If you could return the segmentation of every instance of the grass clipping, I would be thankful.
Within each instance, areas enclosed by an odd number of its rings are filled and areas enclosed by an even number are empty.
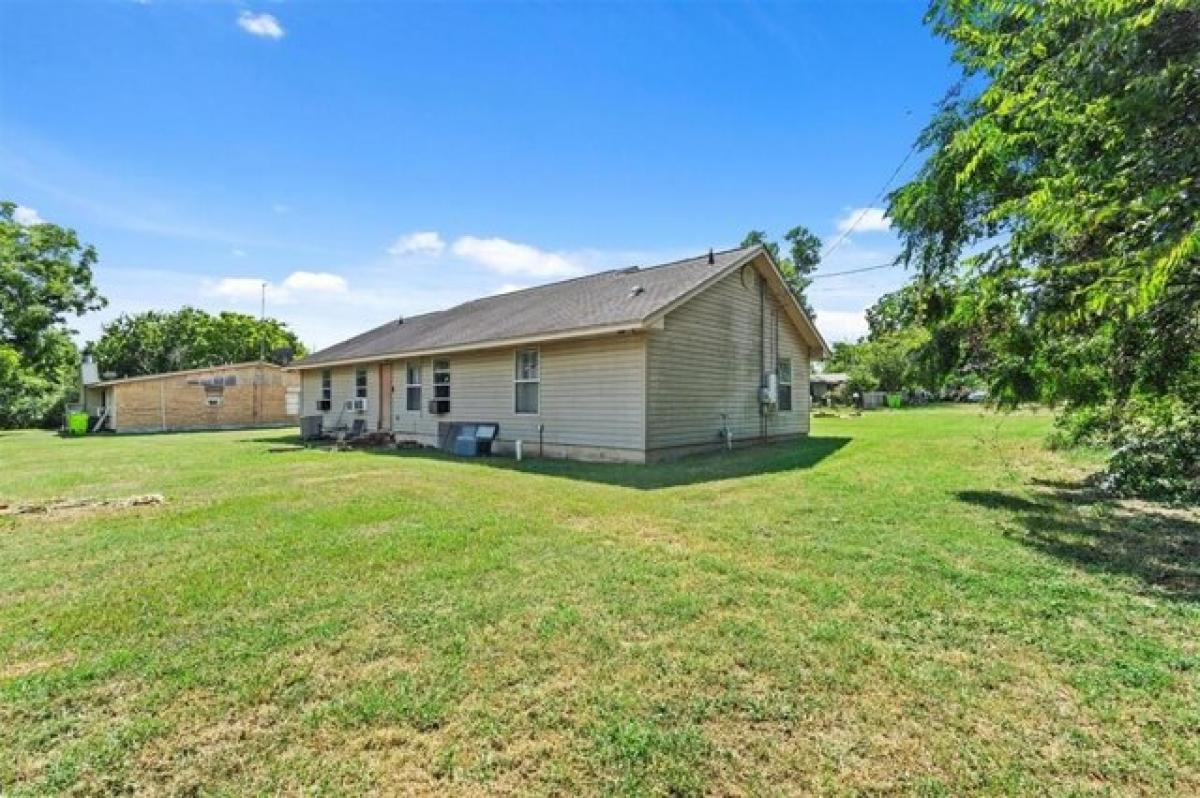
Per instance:
[[[156,493],[117,498],[89,498],[57,499],[39,502],[29,502],[12,504],[0,503],[0,515],[36,515],[104,508],[120,509],[165,504],[165,499],[163,495]]]

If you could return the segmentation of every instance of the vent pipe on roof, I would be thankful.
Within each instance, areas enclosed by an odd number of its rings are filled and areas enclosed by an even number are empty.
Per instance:
[[[713,249],[710,247],[707,258],[708,265],[714,265],[715,261]]]
[[[640,285],[635,285],[630,291],[629,296],[632,298],[644,293],[644,287]]]

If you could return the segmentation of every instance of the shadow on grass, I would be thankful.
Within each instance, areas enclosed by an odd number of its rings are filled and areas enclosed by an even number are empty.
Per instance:
[[[256,432],[269,433],[274,431],[280,433],[280,437],[256,439],[261,442],[271,441],[296,442],[300,441],[297,425],[291,423],[274,425],[231,425],[226,427],[192,428],[179,429],[126,431],[118,433],[108,429],[89,432],[86,436],[62,436],[76,439],[99,438],[135,439],[142,438],[163,438],[207,435],[217,433],[233,433]],[[287,434],[295,429],[295,433]]]
[[[643,490],[651,490],[812,468],[850,442],[850,437],[822,436],[768,444],[729,451],[698,454],[671,461],[641,465],[598,463],[545,459],[530,459],[519,463],[506,459],[489,459],[482,462],[527,473],[600,483]]]
[[[962,491],[956,494],[959,501],[1007,513],[1017,518],[1025,532],[1016,536],[1024,544],[1093,572],[1135,577],[1151,592],[1177,600],[1200,602],[1200,522],[1185,512],[1108,500],[1077,483],[1040,483],[1043,489],[1030,498],[997,491]]]
[[[468,465],[480,465],[502,470],[605,484],[642,490],[652,490],[811,468],[849,443],[853,438],[838,436],[819,436],[767,444],[729,451],[699,454],[661,463],[645,464],[592,463],[544,458],[528,458],[519,463],[508,457],[464,458],[446,454],[435,449],[376,449],[366,448],[355,450],[371,454],[401,458],[418,458]],[[275,444],[269,451],[280,453],[305,450],[299,436],[288,435],[249,439],[245,442]]]

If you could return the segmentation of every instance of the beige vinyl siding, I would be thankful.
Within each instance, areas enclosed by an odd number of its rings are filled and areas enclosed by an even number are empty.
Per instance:
[[[433,357],[420,357],[422,389],[421,410],[413,413],[406,409],[405,360],[393,362],[392,428],[398,436],[411,435],[422,443],[435,444],[439,421],[492,421],[500,423],[501,451],[518,438],[530,446],[536,445],[540,425],[544,425],[545,446],[579,446],[642,451],[644,444],[645,353],[643,336],[629,334],[590,339],[548,343],[538,346],[540,381],[539,411],[536,415],[515,413],[515,348],[509,347],[446,355],[450,363],[451,385],[450,414],[429,414],[428,405],[433,396]]]
[[[321,398],[321,380],[322,368],[302,371],[302,416],[321,415],[323,428],[328,431],[341,427],[350,428],[356,419],[363,419],[369,432],[375,430],[379,403],[378,378],[378,365],[367,363],[366,368],[368,382],[367,399],[367,410],[364,414],[344,410],[346,401],[355,397],[355,378],[356,366],[331,367],[332,402],[330,411],[322,413],[316,409]]]
[[[544,444],[549,447],[590,447],[640,452],[645,448],[644,403],[646,381],[644,335],[628,334],[549,343],[539,346],[540,393],[538,414],[515,413],[515,348],[507,347],[447,355],[451,376],[451,413],[432,415],[427,408],[433,396],[433,357],[420,357],[422,394],[420,411],[406,410],[406,359],[392,361],[391,429],[399,437],[409,437],[427,445],[435,445],[439,422],[462,421],[492,421],[500,423],[500,451],[507,451],[518,437],[532,447],[538,442],[539,425],[544,425]],[[322,415],[325,429],[351,425],[356,415],[342,411],[344,401],[353,396],[355,366],[332,367],[333,410]],[[303,415],[316,414],[316,403],[320,397],[321,368],[303,371]],[[369,402],[378,396],[376,365],[368,366]],[[364,417],[371,429],[375,410],[372,406]]]
[[[725,278],[666,315],[661,329],[648,332],[647,450],[720,443],[721,413],[727,413],[734,441],[803,433],[809,431],[808,350],[774,294],[764,285],[761,312],[759,272],[751,265]],[[777,356],[792,358],[793,411],[760,414],[758,396],[763,369],[773,370]]]

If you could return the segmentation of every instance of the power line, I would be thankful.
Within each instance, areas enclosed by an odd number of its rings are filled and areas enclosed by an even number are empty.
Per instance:
[[[900,264],[894,261],[886,263],[852,269],[839,272],[812,275],[809,279],[814,280],[843,276],[894,267]]]
[[[852,222],[831,245],[827,247],[821,255],[821,259],[825,258],[841,245],[861,222],[876,203],[880,201],[886,194],[887,190],[918,148],[918,144],[915,141],[899,164],[893,171],[876,196],[863,207],[856,218]]]

